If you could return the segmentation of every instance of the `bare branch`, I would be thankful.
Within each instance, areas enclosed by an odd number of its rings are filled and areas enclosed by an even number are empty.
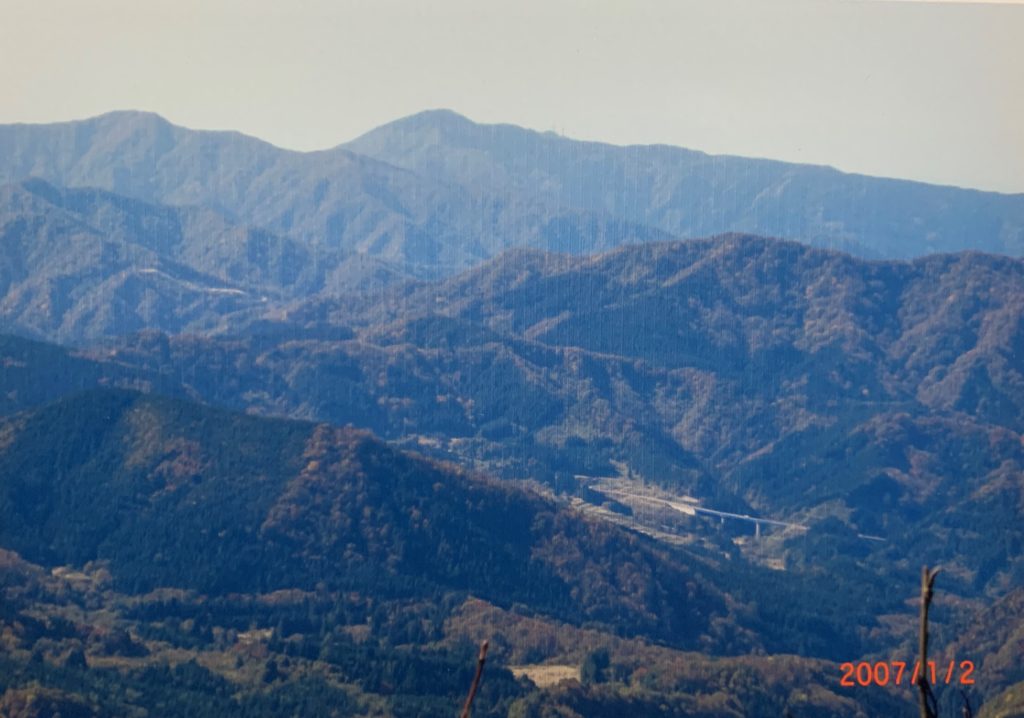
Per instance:
[[[489,645],[489,641],[485,640],[481,645],[477,665],[476,672],[467,698],[459,718],[469,718],[471,713],[472,705],[481,681],[484,666]]]
[[[936,576],[939,572],[938,568],[930,570],[927,566],[922,567],[921,591],[920,628],[918,685],[919,691],[920,718],[937,718],[937,706],[935,697],[928,680],[928,614],[933,595],[933,589]]]
[[[962,699],[963,703],[962,710],[962,718],[973,718],[973,713],[969,698],[966,692],[961,689],[960,692]]]

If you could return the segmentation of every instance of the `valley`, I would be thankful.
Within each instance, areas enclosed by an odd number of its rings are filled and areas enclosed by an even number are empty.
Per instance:
[[[474,715],[515,718],[911,715],[916,697],[906,686],[842,686],[841,663],[901,660],[915,652],[919,566],[942,566],[931,625],[935,655],[975,661],[978,681],[968,692],[982,718],[1014,715],[1024,678],[1019,669],[1024,573],[1024,201],[1021,197],[850,175],[827,168],[704,154],[680,148],[604,146],[433,111],[404,118],[330,151],[294,153],[237,133],[193,131],[147,113],[116,113],[70,123],[0,126],[0,304],[0,713],[4,718],[233,715],[416,716],[453,714],[470,684],[480,641],[492,647]],[[960,709],[956,685],[936,690],[945,713]]]

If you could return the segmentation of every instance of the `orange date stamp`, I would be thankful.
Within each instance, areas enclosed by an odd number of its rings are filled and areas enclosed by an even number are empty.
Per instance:
[[[845,687],[903,685],[905,680],[908,686],[915,686],[922,674],[920,661],[909,663],[901,661],[886,661],[872,662],[862,661],[857,663],[847,662],[840,664],[841,675],[840,685]],[[951,660],[946,664],[940,665],[933,661],[928,661],[924,675],[931,685],[973,685],[975,681],[973,675],[975,668],[974,663],[968,660],[960,661]]]

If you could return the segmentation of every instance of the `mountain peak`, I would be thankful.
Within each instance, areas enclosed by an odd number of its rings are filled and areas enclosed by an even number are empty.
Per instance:
[[[23,122],[11,123],[10,127],[23,127],[27,128],[36,127],[48,128],[64,126],[115,125],[144,126],[173,126],[166,118],[154,112],[139,110],[115,110],[84,118],[54,122]]]
[[[436,125],[476,124],[466,116],[448,108],[432,108],[424,110],[394,121],[396,123],[407,123],[409,122]]]
[[[399,141],[421,143],[427,140],[428,144],[439,143],[447,143],[479,134],[492,126],[482,125],[450,109],[440,108],[426,110],[383,124],[340,146],[362,154],[373,154],[366,149],[382,144],[388,144],[400,137]]]
[[[104,134],[125,135],[147,134],[152,135],[164,134],[178,128],[161,115],[152,112],[137,110],[117,110],[86,118],[48,125],[50,127],[58,127],[62,126],[72,128],[76,131],[99,132]]]
[[[364,134],[370,134],[386,128],[394,130],[412,130],[435,129],[449,130],[454,129],[462,129],[480,126],[467,117],[447,108],[435,108],[421,111],[389,122]]]
[[[85,122],[112,121],[134,123],[149,123],[170,125],[170,122],[160,114],[150,111],[130,109],[114,110],[81,120]]]

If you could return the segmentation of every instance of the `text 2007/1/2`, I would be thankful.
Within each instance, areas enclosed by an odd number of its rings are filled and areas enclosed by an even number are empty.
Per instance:
[[[920,672],[921,666],[919,661],[910,664],[901,661],[879,662],[872,663],[863,661],[857,663],[847,662],[840,664],[841,675],[840,686],[848,687],[878,685],[882,686],[903,684],[904,679],[909,679],[906,685],[916,685]],[[975,681],[972,675],[975,669],[973,661],[965,660],[958,663],[952,659],[947,665],[937,666],[936,661],[928,661],[926,677],[932,685],[945,684],[973,685]]]

